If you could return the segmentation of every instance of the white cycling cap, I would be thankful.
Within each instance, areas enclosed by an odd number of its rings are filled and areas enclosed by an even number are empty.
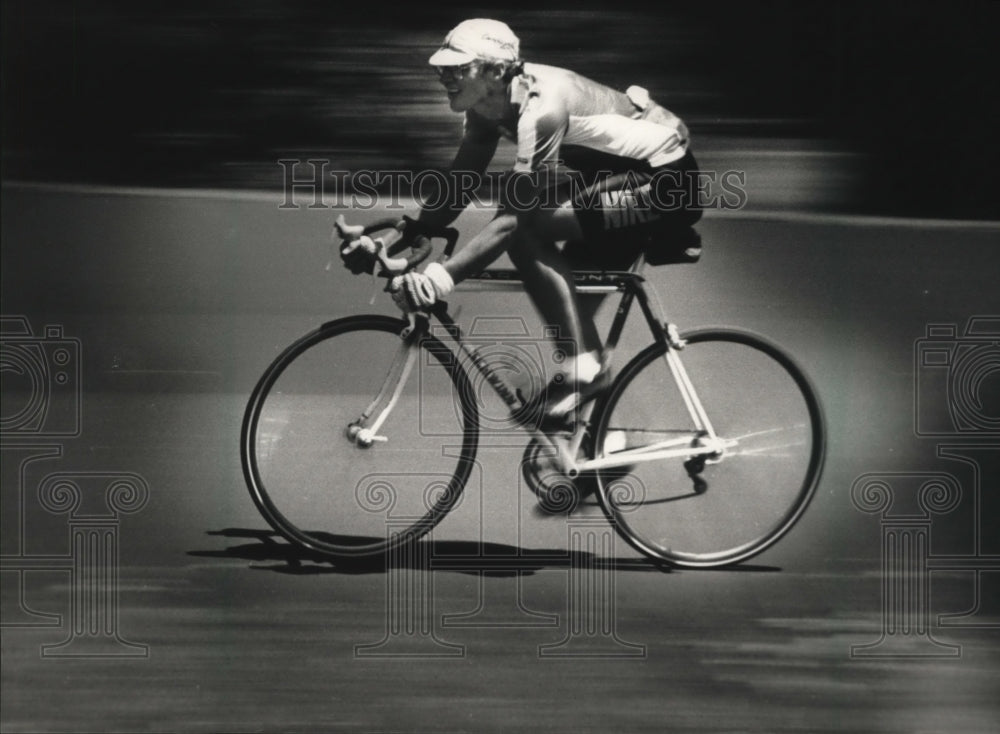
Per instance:
[[[429,64],[436,66],[448,66],[461,65],[477,60],[502,61],[517,61],[519,57],[519,39],[505,23],[495,20],[478,18],[464,21],[449,32],[442,47],[430,57]]]

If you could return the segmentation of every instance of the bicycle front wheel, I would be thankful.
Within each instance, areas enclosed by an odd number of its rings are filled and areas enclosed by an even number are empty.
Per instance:
[[[447,347],[432,335],[408,335],[407,321],[380,316],[360,316],[329,322],[295,342],[276,358],[257,384],[245,412],[241,442],[243,467],[249,490],[260,512],[275,530],[302,547],[336,560],[376,555],[425,535],[456,505],[474,464],[479,422],[465,373]]]
[[[735,564],[758,554],[781,538],[800,518],[816,489],[825,453],[824,421],[819,401],[804,371],[778,347],[755,334],[717,328],[684,334],[687,345],[679,354],[697,400],[687,401],[667,360],[667,345],[653,345],[625,366],[600,409],[596,435],[597,458],[630,463],[597,471],[599,499],[620,534],[640,552],[680,567],[703,568]],[[705,421],[698,418],[698,402],[704,409]]]

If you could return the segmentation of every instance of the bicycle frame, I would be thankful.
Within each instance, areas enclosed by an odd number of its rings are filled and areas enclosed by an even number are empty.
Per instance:
[[[589,427],[595,402],[589,403],[569,440],[561,440],[533,429],[527,429],[533,436],[555,448],[558,463],[565,474],[573,479],[582,472],[626,466],[673,457],[696,458],[717,461],[737,442],[718,437],[678,355],[684,346],[674,325],[658,319],[645,286],[645,280],[637,269],[630,271],[574,271],[577,292],[582,295],[622,294],[604,347],[609,358],[617,347],[634,303],[638,304],[655,342],[665,346],[665,361],[677,386],[695,430],[694,441],[690,435],[658,442],[639,448],[617,452],[614,456],[579,461],[578,457]],[[348,428],[348,437],[365,447],[388,438],[377,434],[394,408],[416,361],[421,336],[430,328],[429,316],[410,315],[410,326],[401,333],[402,342],[378,393],[356,422]],[[519,407],[520,401],[515,392],[488,363],[465,343],[461,329],[448,312],[446,304],[440,304],[432,312],[459,352],[463,354],[513,412]],[[488,269],[465,280],[477,290],[521,289],[522,278],[514,269]],[[361,426],[374,416],[376,420],[368,427]]]

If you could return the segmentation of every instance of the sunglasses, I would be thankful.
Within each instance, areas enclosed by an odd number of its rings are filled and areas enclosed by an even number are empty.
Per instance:
[[[438,66],[434,67],[437,73],[440,78],[447,78],[462,79],[466,77],[472,70],[476,66],[476,62],[470,62],[462,65]]]

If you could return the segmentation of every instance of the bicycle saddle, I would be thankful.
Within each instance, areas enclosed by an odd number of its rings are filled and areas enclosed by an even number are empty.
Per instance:
[[[665,235],[651,235],[644,251],[646,263],[652,266],[673,264],[696,263],[700,259],[702,251],[701,236],[696,230],[689,226],[671,232]]]

